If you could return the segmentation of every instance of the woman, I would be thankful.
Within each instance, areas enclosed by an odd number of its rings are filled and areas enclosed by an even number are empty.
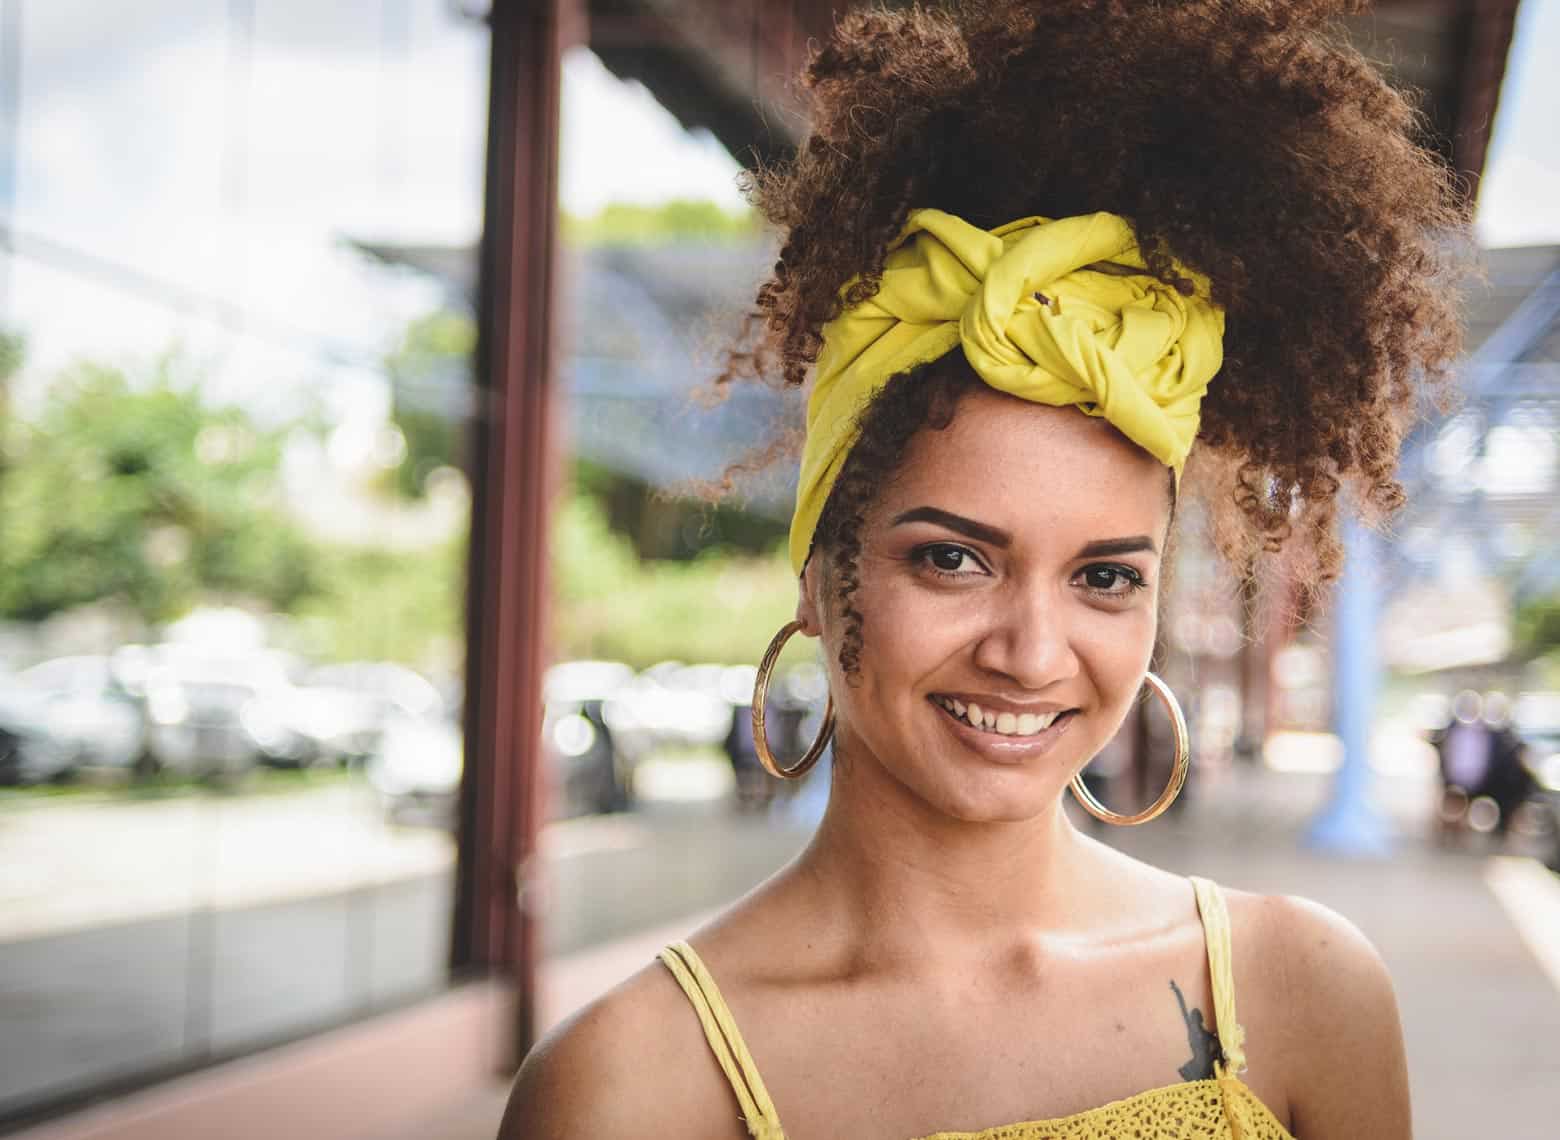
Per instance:
[[[757,304],[787,383],[812,385],[791,554],[800,579],[795,631],[821,639],[829,670],[836,761],[829,806],[811,846],[789,867],[547,1038],[521,1068],[503,1136],[830,1137],[1408,1137],[1404,1051],[1390,984],[1377,954],[1348,922],[1306,901],[1224,892],[1138,863],[1074,830],[1060,804],[1148,682],[1165,555],[1189,453],[1236,569],[1282,544],[1313,586],[1337,572],[1336,501],[1375,515],[1395,505],[1397,446],[1423,383],[1439,383],[1458,347],[1451,243],[1462,223],[1446,172],[1410,141],[1413,113],[1360,58],[1323,34],[1334,3],[1071,1],[852,14],[809,64],[814,132],[791,165],[756,176],[756,200],[786,238]]]

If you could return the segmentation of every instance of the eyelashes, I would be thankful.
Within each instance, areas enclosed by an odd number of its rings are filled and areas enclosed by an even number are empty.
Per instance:
[[[966,580],[991,575],[990,570],[975,551],[959,543],[940,541],[915,546],[910,552],[909,561],[916,569],[945,581]],[[1091,595],[1108,600],[1123,600],[1149,587],[1144,575],[1134,567],[1121,563],[1092,563],[1074,573],[1072,580]]]
[[[959,544],[947,542],[934,542],[913,548],[910,554],[911,563],[941,579],[962,579],[989,572],[974,551]]]
[[[1132,567],[1120,564],[1098,564],[1085,567],[1078,575],[1085,580],[1085,588],[1107,597],[1119,598],[1147,588],[1147,583],[1143,576]],[[1102,576],[1108,576],[1111,580],[1102,584],[1097,579]],[[1121,583],[1125,583],[1125,589],[1117,588]]]

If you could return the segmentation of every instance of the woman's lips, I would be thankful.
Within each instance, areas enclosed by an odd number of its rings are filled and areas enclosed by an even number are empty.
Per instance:
[[[1069,710],[1058,708],[1030,712],[983,705],[975,699],[966,700],[942,694],[933,694],[929,699],[945,712],[977,729],[1005,736],[1029,737],[1045,730],[1060,716]]]
[[[1046,752],[1069,727],[1074,719],[1075,709],[1063,710],[1040,717],[1035,714],[998,713],[992,726],[986,727],[985,710],[980,710],[982,723],[978,729],[970,720],[970,706],[966,705],[963,715],[956,712],[956,706],[950,698],[935,696],[928,698],[961,741],[987,754],[1010,760],[1024,758]],[[1029,733],[1019,733],[1018,727],[1032,727],[1020,718],[1034,715],[1037,722],[1044,719],[1044,727],[1035,726]],[[1015,723],[1009,731],[1003,733],[1004,715],[1013,717]]]

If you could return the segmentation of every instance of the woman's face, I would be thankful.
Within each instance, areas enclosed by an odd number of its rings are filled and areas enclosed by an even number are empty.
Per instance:
[[[824,639],[837,717],[836,746],[852,772],[859,766],[891,780],[940,813],[970,822],[1029,819],[1053,805],[1067,782],[1115,734],[1139,689],[1154,645],[1160,564],[1171,511],[1166,468],[1102,421],[1071,408],[1051,408],[981,388],[963,398],[948,429],[919,432],[898,475],[882,492],[863,523],[854,607],[862,614],[864,643],[854,683],[842,675],[837,658],[845,626],[831,587],[814,562],[804,577],[799,617]]]

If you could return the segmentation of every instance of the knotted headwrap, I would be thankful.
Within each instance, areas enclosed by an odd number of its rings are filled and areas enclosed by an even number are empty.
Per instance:
[[[808,411],[799,490],[790,536],[790,555],[797,574],[804,568],[822,510],[855,437],[857,415],[892,377],[943,355],[960,343],[973,370],[991,387],[1035,403],[1076,407],[1106,420],[1179,475],[1197,431],[1199,402],[1222,362],[1223,311],[1209,300],[1207,279],[1177,266],[1178,284],[1166,284],[1148,273],[1128,222],[1108,212],[1060,219],[1024,218],[987,232],[937,209],[914,211],[888,255],[877,294],[826,324]]]

